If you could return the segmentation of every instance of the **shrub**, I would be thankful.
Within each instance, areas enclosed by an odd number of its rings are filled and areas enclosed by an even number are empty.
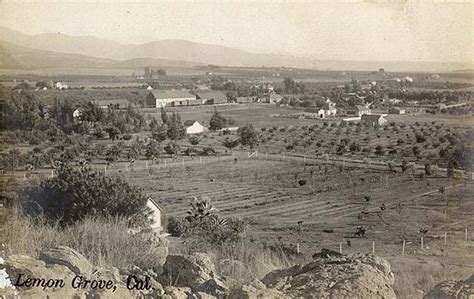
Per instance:
[[[173,142],[169,142],[164,148],[164,149],[166,153],[171,155],[175,155],[179,153],[180,148],[179,144]]]
[[[57,168],[57,176],[44,180],[37,186],[32,186],[24,190],[22,197],[22,205],[26,212],[33,216],[43,215],[47,221],[57,222],[61,225],[69,225],[79,221],[89,216],[106,217],[121,217],[129,219],[131,225],[146,227],[149,223],[148,217],[150,212],[146,206],[147,198],[139,189],[132,187],[125,181],[118,177],[109,177],[88,168],[77,170],[67,166]]]

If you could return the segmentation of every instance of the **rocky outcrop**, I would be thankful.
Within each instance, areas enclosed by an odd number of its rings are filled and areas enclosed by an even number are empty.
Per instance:
[[[470,299],[474,298],[474,274],[471,277],[465,280],[453,280],[441,282],[428,292],[424,297],[424,299]]]
[[[40,255],[40,259],[49,264],[54,264],[63,265],[67,267],[76,274],[81,274],[88,275],[92,273],[93,267],[91,263],[81,254],[74,250],[68,247],[64,246],[58,246],[60,247],[53,248],[43,251]]]
[[[203,292],[218,297],[224,297],[224,294],[227,292],[227,288],[217,274],[214,264],[208,255],[203,253],[195,253],[192,255],[169,255],[163,267],[164,272],[159,281],[165,285],[171,285],[179,287],[189,287],[195,292]]]
[[[297,265],[289,268],[273,271],[267,274],[262,280],[266,287],[274,288],[284,293],[287,298],[376,298],[396,298],[393,288],[394,278],[390,268],[390,264],[383,259],[373,255],[352,254],[346,255],[342,255],[338,253],[331,254],[332,251],[325,250],[318,254],[314,255],[314,261],[304,265]]]
[[[284,299],[288,297],[282,293],[274,289],[268,288],[262,282],[258,280],[254,280],[249,284],[241,287],[237,289],[232,290],[229,295],[229,299]]]

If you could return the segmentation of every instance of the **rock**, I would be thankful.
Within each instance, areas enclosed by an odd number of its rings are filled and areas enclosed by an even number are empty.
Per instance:
[[[34,278],[47,280],[51,279],[58,280],[63,280],[65,285],[69,285],[75,274],[68,267],[61,265],[54,265],[47,267],[45,262],[23,255],[11,255],[6,258],[5,263],[5,268],[13,284],[20,276],[20,283],[25,281],[26,278]],[[71,298],[75,296],[79,296],[79,298],[84,298],[86,291],[69,288],[65,287],[66,288],[57,287],[44,289],[40,287],[22,287],[18,286],[16,287],[22,298],[45,298],[49,295],[49,298]]]
[[[160,282],[166,285],[172,284],[176,286],[189,287],[197,290],[203,284],[208,281],[217,277],[214,265],[209,257],[206,254],[200,253],[199,254],[187,255],[169,255],[163,267],[164,272]]]
[[[164,290],[165,294],[161,297],[164,298],[168,298],[168,296],[172,299],[188,299],[188,298],[191,294],[192,293],[190,288],[184,287],[178,287],[168,286],[164,288]]]
[[[241,276],[248,271],[248,269],[241,261],[230,259],[221,259],[223,260],[219,260],[218,265],[219,273],[223,276],[235,276],[239,277]]]
[[[249,284],[233,290],[230,293],[228,298],[231,299],[283,299],[288,298],[284,294],[274,289],[267,288],[262,282],[258,280],[254,280]]]
[[[426,299],[470,299],[474,298],[474,274],[471,277],[465,280],[455,280],[445,281],[438,284],[426,294],[423,298]]]
[[[344,255],[327,250],[323,250],[320,254],[314,254],[315,260],[305,265],[297,265],[289,268],[272,271],[265,276],[261,281],[268,287],[275,288],[283,293],[289,298],[299,297],[308,298],[392,298],[396,298],[395,293],[392,287],[394,282],[394,277],[388,262],[383,259],[373,255],[354,254]]]
[[[48,249],[40,253],[40,259],[44,261],[48,264],[56,264],[63,265],[67,267],[77,275],[81,274],[88,275],[92,272],[93,267],[91,263],[81,254],[73,249],[65,246],[61,246],[57,247]]]

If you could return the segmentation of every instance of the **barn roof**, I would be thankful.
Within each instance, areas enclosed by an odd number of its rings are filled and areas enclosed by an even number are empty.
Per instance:
[[[220,91],[197,91],[196,94],[200,99],[205,99],[210,100],[214,99],[215,100],[222,100],[226,101],[227,100],[227,96],[222,92]]]
[[[194,97],[192,94],[185,90],[151,90],[150,93],[151,94],[156,98],[154,99],[162,99],[181,98],[189,98]]]
[[[361,120],[376,121],[377,121],[382,117],[383,117],[382,115],[374,114],[364,114],[361,116]]]
[[[187,120],[182,124],[186,127],[192,126],[195,122],[198,122],[195,120]]]

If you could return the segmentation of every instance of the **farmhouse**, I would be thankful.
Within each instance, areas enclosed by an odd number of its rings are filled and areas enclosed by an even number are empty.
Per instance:
[[[270,93],[266,98],[266,102],[268,103],[275,104],[279,103],[283,98],[282,96],[276,93]]]
[[[203,102],[196,101],[196,97],[187,91],[183,90],[151,90],[148,94],[146,98],[146,107],[150,107],[157,108],[168,106],[177,106],[198,105]]]
[[[118,99],[114,100],[102,100],[94,101],[90,102],[98,106],[99,108],[104,109],[113,109],[118,110],[127,109],[129,105],[129,101],[126,99]]]
[[[202,133],[205,131],[205,127],[195,120],[188,120],[184,122],[184,126],[187,134],[197,134]]]
[[[383,116],[384,115],[377,115],[365,114],[361,116],[361,122],[362,124],[370,126],[375,127],[383,126],[387,121]]]
[[[253,102],[253,101],[252,97],[237,97],[236,100],[237,103],[249,103]]]
[[[197,91],[196,94],[196,99],[202,100],[204,104],[212,105],[213,104],[220,104],[227,103],[227,97],[223,92],[219,91]]]
[[[400,115],[405,114],[405,109],[400,108],[396,107],[393,107],[389,109],[389,113],[392,114],[396,114]]]
[[[163,212],[162,210],[156,202],[155,200],[150,197],[149,197],[147,201],[147,206],[152,212],[150,216],[151,221],[152,219],[152,223],[151,227],[154,232],[159,233],[163,230],[162,223],[162,216]]]
[[[355,105],[357,106],[351,107],[346,109],[347,114],[354,115],[360,117],[363,115],[370,114],[371,114],[371,110],[367,107],[360,105]]]

